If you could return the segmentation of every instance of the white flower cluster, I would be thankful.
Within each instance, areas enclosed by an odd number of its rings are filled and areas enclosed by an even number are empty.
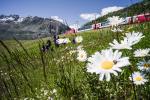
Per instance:
[[[114,53],[112,49],[105,49],[107,50],[103,50],[100,52],[96,52],[95,54],[88,58],[89,63],[88,63],[87,67],[87,71],[93,73],[95,73],[100,75],[99,79],[102,80],[104,79],[104,75],[106,80],[106,81],[110,81],[110,75],[111,73],[117,76],[118,76],[118,73],[116,72],[120,72],[122,71],[121,68],[126,66],[130,65],[129,58],[127,57],[122,57],[122,53],[117,50]]]
[[[117,26],[124,22],[124,19],[123,18],[119,18],[119,16],[112,16],[114,17],[110,17],[107,19],[109,23],[109,25],[113,26]]]
[[[139,49],[134,52],[134,56],[137,57],[142,57],[149,56],[150,54],[149,55],[150,49],[150,48],[145,48],[147,49]]]
[[[83,62],[87,60],[87,55],[86,51],[81,47],[83,46],[78,46],[77,49],[77,60],[78,60],[82,62]]]
[[[139,72],[136,72],[132,73],[132,75],[128,78],[132,81],[133,79],[133,83],[137,85],[141,85],[148,81],[149,80],[145,79],[145,75]]]
[[[55,89],[51,90],[51,91],[47,89],[41,88],[40,93],[37,89],[36,87],[37,92],[39,92],[36,97],[38,98],[36,99],[40,99],[40,100],[44,98],[46,100],[53,100],[53,96],[57,94],[57,90]],[[28,99],[27,98],[27,100],[28,100]]]
[[[114,39],[112,43],[109,43],[110,47],[113,49],[119,49],[117,50],[124,49],[132,49],[132,47],[135,43],[136,44],[144,37],[142,33],[138,32],[134,32],[130,33],[126,33],[124,38],[123,36],[123,40],[120,41],[120,42],[115,39]]]
[[[70,38],[64,38],[60,39],[57,39],[56,42],[58,44],[66,44],[72,42],[68,39]]]
[[[113,32],[122,32],[124,31],[119,28],[114,28],[110,30]]]
[[[81,43],[83,40],[82,36],[77,36],[75,39],[75,43]]]
[[[131,64],[129,61],[129,57],[122,57],[122,52],[121,52],[117,50],[126,49],[132,49],[132,46],[136,44],[144,37],[143,34],[144,33],[136,32],[132,32],[130,33],[126,33],[122,40],[121,41],[117,41],[115,38],[112,43],[109,43],[110,47],[110,49],[102,50],[101,52],[97,52],[87,59],[88,62],[87,67],[87,72],[94,73],[98,74],[99,76],[99,80],[103,80],[106,79],[106,81],[110,81],[111,77],[111,74],[115,74],[113,75],[118,76],[118,72],[121,72],[123,67],[127,66]],[[139,72],[133,72],[129,78],[131,80],[137,85],[141,85],[148,81],[149,80],[145,79],[145,75]],[[149,56],[148,52],[149,54],[150,49],[140,49],[136,51],[135,50],[134,55],[136,57],[142,57]],[[142,62],[138,65],[141,66],[143,67],[139,67],[139,69],[144,70],[150,70],[150,60],[149,62],[145,62],[145,63]],[[115,23],[112,22],[113,25],[117,25],[120,22],[121,22],[121,18],[120,21],[116,22],[117,23],[113,22]],[[113,50],[114,49],[116,50]]]
[[[143,61],[139,61],[141,62],[137,63],[138,69],[142,71],[150,72],[150,60],[146,61],[145,60]]]

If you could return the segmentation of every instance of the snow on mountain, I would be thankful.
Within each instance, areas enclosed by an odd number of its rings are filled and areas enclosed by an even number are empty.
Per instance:
[[[9,21],[7,20],[11,21],[14,21],[14,18],[12,17],[8,17],[0,19],[0,21]]]

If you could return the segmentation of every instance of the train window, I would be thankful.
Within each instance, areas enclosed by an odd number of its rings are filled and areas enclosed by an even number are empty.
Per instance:
[[[145,18],[150,18],[150,15],[145,15]]]

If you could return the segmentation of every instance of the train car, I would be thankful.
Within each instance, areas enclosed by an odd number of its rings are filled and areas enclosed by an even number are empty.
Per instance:
[[[146,21],[150,21],[150,13],[146,13],[145,15],[144,13],[146,20]]]
[[[125,20],[125,24],[130,24],[131,22],[131,17],[126,17]]]
[[[128,17],[125,17],[123,22],[119,24],[122,25],[126,25],[130,24],[141,23],[145,22],[150,21],[150,13],[145,13],[147,14],[142,14]],[[105,21],[105,22],[98,23],[90,25],[84,26],[81,28],[79,28],[77,32],[85,31],[90,30],[98,29],[110,27],[109,21]]]
[[[78,29],[78,32],[89,30],[92,30],[93,29],[92,25],[86,25],[88,26],[84,26]]]
[[[138,23],[142,23],[148,21],[150,21],[150,14],[148,13],[146,14],[141,14],[137,16],[137,20],[135,21]]]
[[[107,22],[101,22],[101,28],[111,27],[110,26],[109,21],[105,21]]]
[[[101,27],[101,23],[95,23],[97,24],[92,24],[92,29],[100,29]]]
[[[150,21],[150,13],[145,13],[147,14],[142,14],[130,17],[128,20],[129,25],[130,24],[141,23],[145,22]]]

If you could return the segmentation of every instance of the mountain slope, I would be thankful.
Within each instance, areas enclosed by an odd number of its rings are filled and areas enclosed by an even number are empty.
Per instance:
[[[18,39],[35,39],[41,37],[45,37],[50,36],[56,33],[58,33],[60,34],[64,32],[69,29],[69,27],[58,21],[52,19],[46,18],[36,17],[38,16],[33,17],[31,16],[23,18],[24,17],[19,17],[19,15],[10,15],[8,16],[4,15],[0,15],[0,39],[12,39],[14,37]]]

